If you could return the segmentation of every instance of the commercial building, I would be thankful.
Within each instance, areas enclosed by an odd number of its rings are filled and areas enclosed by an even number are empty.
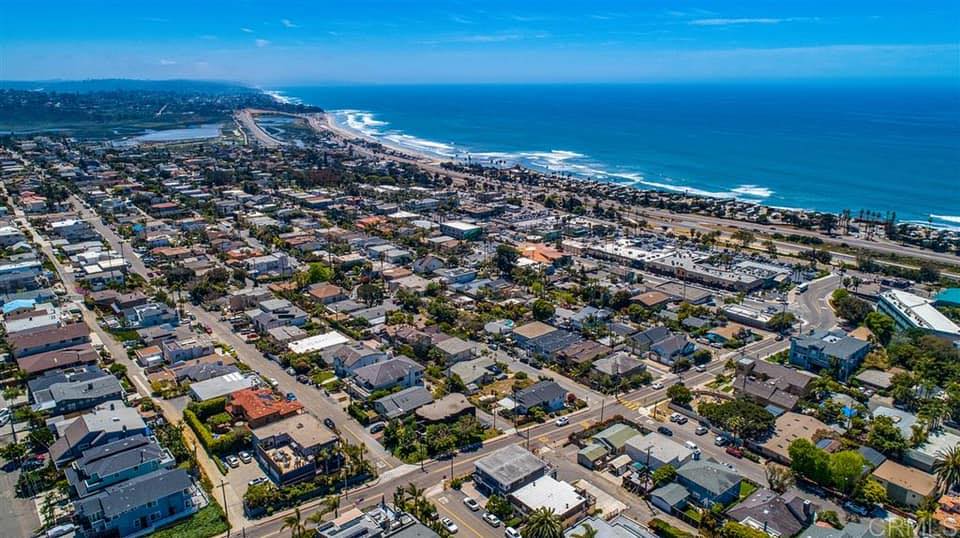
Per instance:
[[[476,225],[467,223],[460,221],[448,221],[440,224],[440,229],[443,234],[462,240],[474,240],[479,239],[482,234],[482,228]]]
[[[903,329],[919,329],[935,335],[955,340],[960,339],[960,327],[935,308],[930,300],[894,288],[880,293],[877,307],[881,311],[892,317],[898,326]]]
[[[478,488],[490,496],[495,494],[505,496],[548,474],[550,470],[547,464],[519,445],[508,445],[476,461],[474,475],[474,480]]]
[[[560,481],[549,475],[545,475],[520,488],[511,494],[509,498],[513,505],[523,514],[529,514],[538,509],[544,509],[551,510],[566,526],[570,523],[577,520],[581,515],[585,514],[588,507],[588,500],[569,483]]]

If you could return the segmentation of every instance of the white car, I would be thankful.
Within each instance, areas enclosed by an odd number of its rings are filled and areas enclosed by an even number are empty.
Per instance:
[[[445,518],[440,519],[440,523],[449,533],[454,534],[458,532],[458,526],[449,518],[443,517]]]
[[[245,451],[241,451],[238,455],[240,460],[244,463],[250,463],[253,459],[251,454],[250,453]]]
[[[472,511],[478,511],[481,507],[477,501],[470,497],[465,497],[463,500],[463,504]]]
[[[664,385],[660,382],[656,382],[652,384],[653,389],[658,390],[663,389]]]
[[[236,456],[230,455],[225,458],[226,463],[232,468],[236,468],[240,466],[240,461]]]
[[[504,536],[507,538],[522,538],[521,533],[516,529],[512,527],[506,527],[505,529]]]
[[[261,484],[266,483],[268,482],[268,478],[264,476],[260,476],[251,480],[248,482],[248,486],[253,486]]]
[[[556,426],[560,427],[565,426],[569,424],[569,418],[565,416],[564,416],[557,418],[555,422]]]
[[[493,527],[500,527],[501,523],[500,519],[495,515],[489,512],[485,512],[482,516],[483,520]]]

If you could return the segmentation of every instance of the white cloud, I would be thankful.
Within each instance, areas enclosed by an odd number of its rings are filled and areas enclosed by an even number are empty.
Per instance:
[[[175,65],[178,63],[174,60],[166,59],[159,59],[159,64],[163,66],[168,66]]]
[[[290,19],[282,19],[281,22],[282,25],[287,28],[298,28],[299,26],[291,21]]]
[[[254,31],[252,29],[244,27],[241,27],[240,30],[241,31],[245,33],[253,33]]]
[[[767,25],[778,24],[788,22],[800,22],[817,20],[816,18],[800,17],[793,17],[791,18],[712,18],[696,19],[689,22],[689,24],[697,26],[717,26],[740,25]]]
[[[256,39],[255,41],[255,45],[259,48],[268,47],[266,46],[270,45],[270,41],[265,39]]]

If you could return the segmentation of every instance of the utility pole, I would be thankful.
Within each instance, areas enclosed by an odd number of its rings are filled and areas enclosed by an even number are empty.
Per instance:
[[[600,422],[601,424],[604,420],[605,399],[606,398],[601,398],[601,407]]]
[[[223,498],[223,509],[225,517],[228,512],[227,507],[227,501],[225,489],[225,481],[221,479],[221,487]],[[229,530],[228,528],[227,534],[228,538],[229,538]]]

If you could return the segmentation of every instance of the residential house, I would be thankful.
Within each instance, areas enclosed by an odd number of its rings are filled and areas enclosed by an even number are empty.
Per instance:
[[[255,375],[246,375],[238,371],[191,384],[189,390],[190,396],[196,401],[201,402],[225,396],[234,392],[252,387],[257,384],[257,379]]]
[[[126,407],[122,401],[112,401],[101,404],[91,411],[62,426],[58,425],[59,437],[49,448],[51,459],[58,468],[81,456],[89,448],[103,445],[116,440],[137,435],[148,435],[149,430],[136,409]]]
[[[170,469],[176,465],[175,459],[167,449],[159,445],[154,438],[142,435],[135,435],[86,450],[81,457],[70,464],[65,470],[66,479],[77,498],[84,498],[95,494],[112,485],[162,469]]]
[[[454,336],[443,340],[434,345],[447,365],[471,359],[475,356],[477,348],[477,344],[471,341],[467,341]]]
[[[14,357],[19,358],[46,352],[79,346],[90,341],[90,328],[83,322],[68,324],[57,327],[43,327],[32,330],[21,331],[12,335],[8,335],[6,339]]]
[[[129,308],[122,311],[122,315],[125,320],[126,327],[131,328],[146,328],[168,324],[178,325],[179,321],[178,313],[163,303],[152,302]]]
[[[567,391],[554,381],[541,381],[530,386],[515,393],[513,399],[516,405],[515,412],[521,415],[529,414],[535,408],[539,408],[548,413],[561,409],[564,405],[567,395]]]
[[[754,447],[765,457],[786,464],[790,464],[789,447],[792,442],[799,438],[812,439],[818,430],[829,431],[829,426],[814,417],[788,411],[777,417],[773,432],[760,443],[756,443]]]
[[[645,372],[647,368],[645,363],[640,359],[625,351],[617,351],[593,362],[593,370],[603,378],[617,383],[621,379],[627,379]]]
[[[690,461],[680,467],[677,471],[677,481],[689,491],[693,501],[706,508],[710,508],[715,504],[727,505],[739,498],[740,486],[742,478],[738,473],[711,459]]]
[[[646,527],[622,514],[616,516],[609,520],[604,519],[610,515],[604,513],[604,517],[596,516],[590,516],[582,519],[573,526],[564,531],[564,538],[572,538],[584,536],[588,527],[596,532],[596,538],[656,538],[656,534]]]
[[[766,361],[743,358],[737,361],[736,366],[737,375],[734,384],[734,389],[737,395],[748,398],[761,405],[771,405],[783,410],[789,411],[794,409],[800,400],[807,395],[812,384],[817,377],[811,374]]]
[[[253,429],[300,413],[303,409],[303,404],[297,401],[290,401],[276,394],[270,389],[249,388],[231,393],[227,396],[226,411],[239,420],[245,421],[249,428]]]
[[[687,507],[690,496],[690,492],[683,486],[676,482],[670,482],[650,492],[649,498],[652,504],[666,513],[673,515],[683,510]]]
[[[638,430],[626,424],[615,424],[601,431],[593,436],[592,440],[603,445],[606,449],[608,454],[619,455],[624,454],[626,444],[631,439],[642,434]]]
[[[309,286],[308,294],[314,299],[325,305],[349,299],[349,296],[344,289],[333,284],[325,283],[320,283]]]
[[[180,340],[172,340],[161,343],[162,354],[165,361],[172,364],[197,358],[212,354],[214,351],[213,342],[208,338],[201,336]]]
[[[79,528],[76,533],[77,538],[90,538],[106,536],[119,536],[134,538],[150,534],[159,528],[194,514],[207,501],[185,469],[161,469],[108,487],[100,493],[74,502],[75,514],[74,518]]]
[[[679,443],[659,433],[651,433],[647,435],[636,435],[627,440],[624,445],[624,452],[636,462],[654,471],[667,464],[677,469],[694,459],[694,451],[686,446]]]
[[[78,369],[50,371],[28,382],[29,391],[34,410],[40,412],[48,412],[52,415],[62,415],[90,409],[105,402],[124,399],[125,393],[117,378],[95,366],[90,366]]]
[[[810,501],[795,494],[788,494],[780,495],[773,491],[765,488],[760,488],[726,513],[733,520],[774,537],[791,537],[797,535],[815,521],[818,507]]]
[[[406,357],[400,356],[371,364],[354,370],[351,388],[355,389],[359,397],[366,397],[376,391],[393,389],[397,387],[404,388],[422,385],[424,367]]]
[[[383,352],[369,347],[359,342],[352,342],[354,343],[341,345],[331,350],[332,360],[332,364],[337,375],[342,378],[347,378],[352,377],[355,371],[360,368],[365,367],[386,360],[388,356]],[[300,344],[306,340],[302,340],[293,344]]]
[[[318,471],[326,473],[340,467],[340,457],[333,449],[338,441],[338,436],[319,422],[313,415],[301,413],[252,429],[252,441],[257,459],[266,470],[269,477],[277,484],[284,485],[313,478]]]
[[[17,358],[17,366],[29,376],[37,375],[50,370],[62,368],[68,368],[98,363],[100,356],[88,342],[77,345],[55,350]]]
[[[869,352],[871,347],[870,343],[849,336],[841,330],[828,331],[812,330],[808,334],[790,338],[790,363],[812,371],[826,370],[832,373],[839,380],[844,381],[858,369],[863,360]]]
[[[456,375],[467,388],[468,392],[473,392],[477,390],[481,387],[493,381],[495,375],[500,373],[495,361],[493,357],[485,356],[452,364],[448,368],[448,375],[452,376]]]
[[[887,498],[894,503],[912,508],[916,508],[937,491],[937,480],[935,476],[913,468],[905,466],[888,459],[872,472],[872,476],[886,487]]]
[[[433,402],[433,396],[431,392],[422,386],[413,386],[375,400],[372,405],[375,411],[383,418],[389,420],[405,417],[409,415],[422,406],[429,404]]]
[[[415,412],[418,421],[424,424],[451,423],[456,421],[465,416],[475,416],[476,412],[475,406],[470,403],[463,394],[457,393],[451,393],[436,401],[419,407]]]

